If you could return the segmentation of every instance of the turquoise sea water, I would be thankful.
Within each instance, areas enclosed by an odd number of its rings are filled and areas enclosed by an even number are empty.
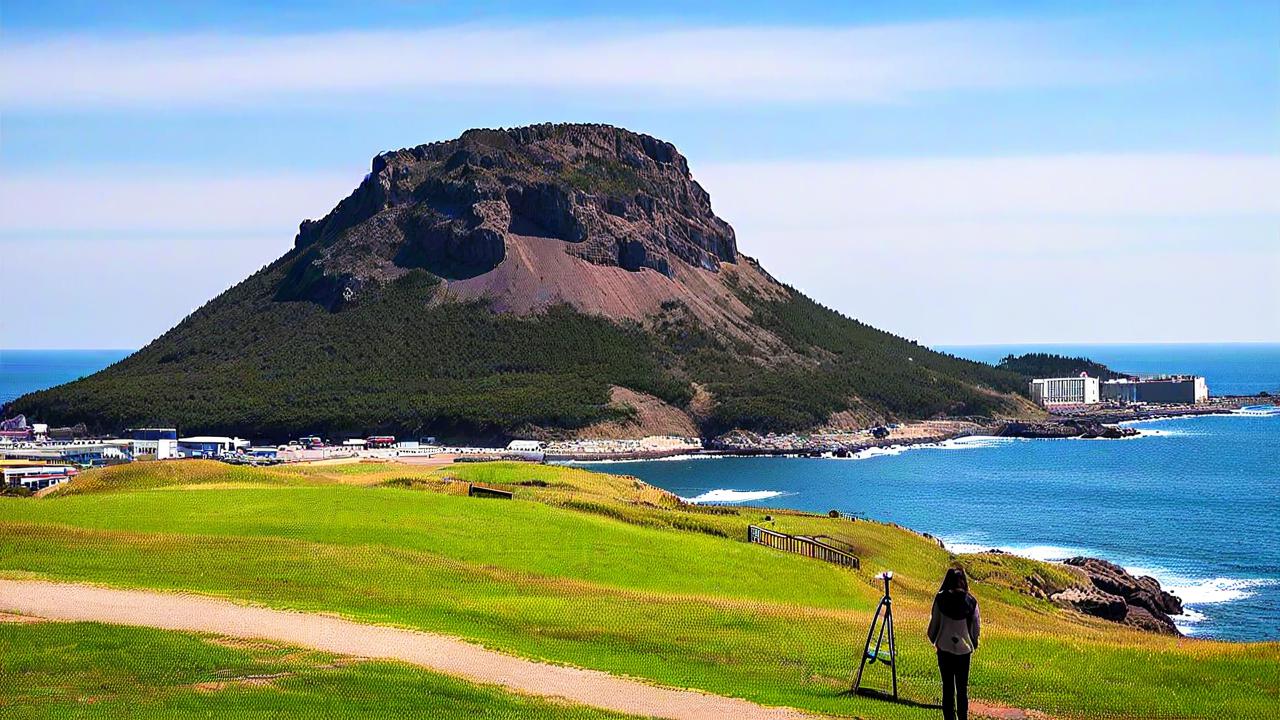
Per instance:
[[[0,404],[6,403],[25,393],[50,387],[77,379],[93,373],[129,355],[133,350],[104,349],[96,350],[22,350],[0,349]]]

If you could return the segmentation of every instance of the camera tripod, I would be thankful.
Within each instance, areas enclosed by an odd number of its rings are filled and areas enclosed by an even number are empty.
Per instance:
[[[869,629],[864,649],[851,692],[857,695],[865,667],[869,661],[872,665],[878,661],[889,666],[892,673],[892,692],[894,700],[898,699],[896,663],[896,648],[894,632],[890,583],[893,575],[892,571],[885,571],[875,577],[884,581],[884,594],[877,608]],[[873,650],[871,643],[872,637],[876,632],[877,623],[879,626],[879,635]],[[887,636],[887,655],[882,653],[881,649],[885,642]]]

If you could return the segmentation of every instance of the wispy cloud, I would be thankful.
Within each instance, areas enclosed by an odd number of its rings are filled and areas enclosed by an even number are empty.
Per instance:
[[[78,174],[40,172],[0,176],[0,237],[20,237],[24,235],[91,235],[118,231],[144,233],[214,234],[279,232],[286,241],[302,219],[321,217],[361,181],[358,172],[251,174],[246,175],[184,174],[136,168],[116,168]]]
[[[341,32],[264,36],[202,35],[122,37],[68,36],[7,43],[0,82],[7,110],[238,105],[389,91],[469,91],[504,89],[620,94],[686,102],[889,103],[907,101],[923,94],[962,90],[1091,85],[1121,81],[1151,70],[1142,62],[1072,40],[1069,26],[989,21],[961,21],[836,28],[772,27],[715,27],[681,28],[593,23],[567,23],[493,27],[465,26],[406,31]]]
[[[1145,154],[1100,154],[976,158],[708,163],[694,165],[697,177],[711,194],[716,211],[735,224],[781,225],[798,230],[847,227],[891,221],[983,223],[1105,219],[1121,220],[1254,217],[1280,217],[1280,157],[1261,155]],[[77,174],[38,171],[0,175],[0,234],[114,231],[165,232],[256,232],[295,227],[301,219],[321,217],[360,182],[362,169],[305,173],[195,174],[144,168],[108,167]]]
[[[866,322],[932,343],[1031,341],[1274,341],[1280,337],[1280,307],[1266,278],[1280,271],[1280,157],[1252,155],[1120,154],[975,158],[713,164],[698,170],[699,180],[710,190],[715,210],[734,225],[744,251],[758,257],[768,269],[819,299]]]
[[[713,193],[718,209],[731,218],[766,218],[779,209],[785,211],[788,224],[813,222],[845,224],[890,218],[920,220],[955,219],[1152,218],[1177,218],[1242,215],[1280,215],[1280,155],[1158,154],[1075,154],[1005,157],[895,159],[818,162],[779,161],[710,164],[695,169]]]

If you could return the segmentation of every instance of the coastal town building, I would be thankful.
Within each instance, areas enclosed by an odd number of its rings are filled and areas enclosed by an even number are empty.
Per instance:
[[[33,492],[66,482],[74,477],[78,471],[75,467],[64,465],[52,465],[35,462],[17,461],[9,461],[0,466],[0,474],[3,480],[3,484],[12,487],[20,487]]]
[[[130,442],[131,453],[135,456],[152,456],[156,459],[162,460],[177,457],[178,447],[178,434],[176,428],[140,428],[127,430],[126,434]]]
[[[30,444],[23,443],[0,446],[0,457],[17,460],[28,460],[46,463],[57,463],[84,466],[95,466],[105,464],[108,458],[124,459],[118,449],[110,446],[103,442],[82,442]]]
[[[185,457],[217,457],[250,447],[251,443],[245,439],[220,436],[194,436],[178,439],[177,443],[179,453]]]
[[[1033,401],[1044,407],[1063,405],[1076,405],[1095,404],[1100,402],[1100,383],[1098,378],[1089,377],[1083,373],[1077,377],[1034,379],[1030,384],[1030,393]]]
[[[1129,378],[1107,381],[1102,383],[1100,391],[1102,400],[1125,403],[1197,404],[1209,401],[1209,393],[1205,378],[1201,376],[1181,375],[1137,379]]]

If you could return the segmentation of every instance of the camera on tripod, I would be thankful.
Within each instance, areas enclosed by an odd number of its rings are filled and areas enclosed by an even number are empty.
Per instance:
[[[893,699],[898,700],[896,664],[896,648],[894,632],[890,583],[893,577],[893,572],[887,570],[874,577],[883,581],[884,593],[873,617],[869,630],[857,673],[852,688],[852,693],[857,694],[860,689],[861,682],[866,665],[878,662],[889,666],[891,670]],[[872,646],[872,637],[876,635],[877,625],[879,625],[879,633],[873,650]]]

